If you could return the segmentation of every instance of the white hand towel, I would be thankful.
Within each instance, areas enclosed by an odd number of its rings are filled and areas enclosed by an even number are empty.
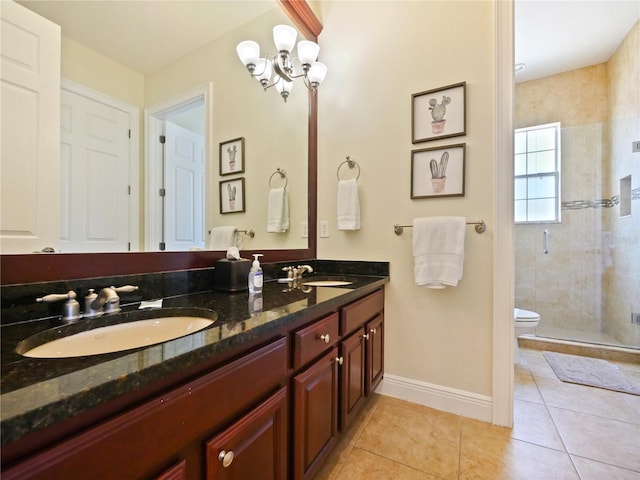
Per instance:
[[[268,203],[268,212],[267,231],[271,233],[279,233],[286,232],[289,228],[289,213],[288,194],[286,188],[273,188],[269,190]]]
[[[464,244],[466,225],[466,219],[462,217],[431,217],[414,219],[413,228],[414,279],[417,285],[432,288],[441,289],[447,286],[455,286],[462,277],[464,256]]]
[[[212,228],[209,241],[209,250],[226,250],[232,246],[237,246],[238,230],[236,226],[221,226]]]
[[[360,230],[360,210],[357,179],[351,179],[349,180],[341,180],[338,182],[337,205],[337,230]]]

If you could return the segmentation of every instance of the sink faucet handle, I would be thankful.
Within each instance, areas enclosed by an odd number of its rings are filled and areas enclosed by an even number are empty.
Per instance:
[[[282,270],[283,271],[287,272],[287,278],[290,279],[294,278],[294,268],[291,266],[286,266],[288,267],[283,267]]]
[[[69,291],[65,294],[51,294],[36,298],[36,302],[45,302],[49,303],[58,301],[67,300],[64,304],[62,310],[62,321],[74,321],[80,318],[79,313],[79,304],[76,299],[76,293],[73,291]]]
[[[116,292],[119,293],[130,293],[138,290],[140,286],[126,285],[125,286],[117,287],[117,288],[112,286],[111,288]]]
[[[50,303],[69,299],[70,300],[76,298],[76,293],[73,291],[69,291],[64,294],[51,294],[36,298],[36,302],[45,302]]]

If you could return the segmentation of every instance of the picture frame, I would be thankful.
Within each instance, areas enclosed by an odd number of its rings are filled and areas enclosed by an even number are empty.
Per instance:
[[[466,143],[412,150],[411,169],[411,199],[442,197],[465,196],[465,157]]]
[[[219,144],[219,172],[220,176],[224,176],[229,175],[243,173],[245,172],[245,137],[240,137],[223,142]]]
[[[219,181],[219,196],[220,214],[237,213],[245,212],[245,178],[243,177],[227,180]]]
[[[466,82],[461,82],[443,87],[412,94],[412,140],[413,144],[451,137],[462,136],[466,134]]]

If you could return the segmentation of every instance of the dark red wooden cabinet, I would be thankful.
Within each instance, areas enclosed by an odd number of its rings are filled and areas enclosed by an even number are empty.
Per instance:
[[[24,458],[1,471],[3,480],[87,480],[125,479],[130,480],[299,480],[313,478],[335,446],[341,432],[351,423],[382,378],[384,370],[384,291],[380,289],[321,317],[298,321],[280,332],[281,337],[260,348],[239,353],[236,359],[117,414],[98,424]]]
[[[49,480],[53,479],[78,480],[93,480],[173,478],[204,479],[203,464],[204,441],[232,418],[260,403],[277,385],[286,383],[286,339],[283,338],[240,358],[189,383],[168,392],[36,455],[2,472],[2,480]],[[185,460],[184,467],[170,467]]]

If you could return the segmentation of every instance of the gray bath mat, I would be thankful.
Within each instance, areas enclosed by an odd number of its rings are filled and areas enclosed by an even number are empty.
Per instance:
[[[544,351],[543,354],[546,359],[559,379],[565,382],[580,384],[590,386],[637,395],[640,395],[640,385],[627,377],[613,365],[604,360],[594,358]]]

